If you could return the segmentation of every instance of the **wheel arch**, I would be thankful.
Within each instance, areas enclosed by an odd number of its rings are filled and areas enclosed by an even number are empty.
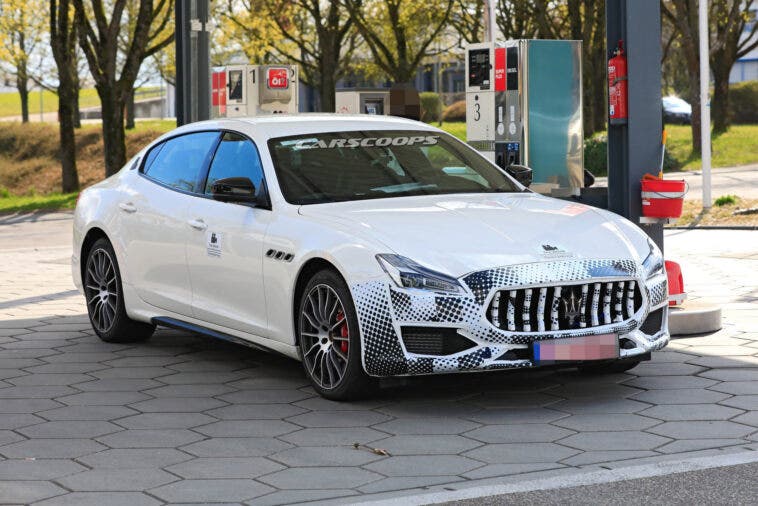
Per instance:
[[[340,276],[341,279],[345,282],[349,289],[345,277],[337,266],[332,262],[322,257],[317,256],[309,259],[302,265],[296,277],[293,293],[291,308],[291,315],[293,328],[297,333],[297,316],[298,306],[308,281],[318,272],[326,269],[331,270]],[[295,346],[299,348],[299,341],[295,335]]]
[[[104,238],[110,241],[109,237],[102,228],[95,226],[88,230],[82,242],[80,253],[80,259],[79,264],[81,279],[84,280],[84,272],[90,250],[97,240]]]

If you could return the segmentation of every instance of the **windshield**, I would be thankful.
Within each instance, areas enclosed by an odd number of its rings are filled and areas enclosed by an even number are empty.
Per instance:
[[[292,204],[308,204],[417,195],[438,195],[458,193],[518,192],[521,188],[501,171],[459,141],[446,134],[429,131],[383,131],[353,131],[303,135],[270,139],[268,143],[279,183],[285,199]]]

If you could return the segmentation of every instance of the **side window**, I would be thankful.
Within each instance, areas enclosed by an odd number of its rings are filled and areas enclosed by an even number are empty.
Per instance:
[[[206,160],[218,137],[218,132],[200,132],[178,136],[168,140],[152,149],[147,157],[143,170],[146,175],[168,186],[185,191],[192,192],[197,191],[197,182]]]
[[[235,133],[227,132],[223,136],[217,149],[209,171],[205,187],[205,194],[210,194],[212,186],[217,180],[232,177],[248,177],[253,183],[257,190],[261,188],[263,177],[262,167],[256,146],[248,139]]]

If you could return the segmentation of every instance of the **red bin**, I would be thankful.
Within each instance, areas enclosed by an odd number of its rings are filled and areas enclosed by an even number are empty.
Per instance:
[[[646,177],[641,181],[642,213],[644,217],[663,218],[679,218],[682,213],[683,200],[687,190],[685,180],[665,180],[652,177],[650,178]]]

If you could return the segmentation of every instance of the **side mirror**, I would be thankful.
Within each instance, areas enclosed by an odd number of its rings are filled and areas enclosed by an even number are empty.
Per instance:
[[[249,204],[257,204],[256,188],[252,181],[246,177],[232,177],[216,180],[211,187],[211,193],[214,200],[225,202],[229,202]]]
[[[533,177],[532,170],[531,168],[523,165],[512,164],[505,169],[508,174],[516,179],[518,182],[527,187],[531,185]]]

